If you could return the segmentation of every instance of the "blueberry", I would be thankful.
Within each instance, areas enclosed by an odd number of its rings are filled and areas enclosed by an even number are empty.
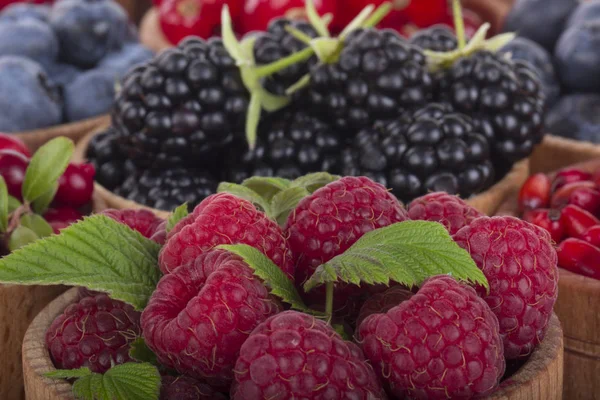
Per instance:
[[[112,106],[115,94],[115,85],[118,80],[118,75],[114,70],[97,68],[85,72],[81,74],[71,83],[66,86],[64,92],[66,117],[68,121],[76,121],[100,115],[109,112]]]
[[[43,65],[47,65],[54,62],[57,58],[59,53],[59,43],[56,36],[48,24],[34,19],[25,19],[18,21],[0,21],[0,56],[11,55],[22,56],[33,60]]]
[[[600,69],[600,20],[596,21],[589,21],[580,25],[569,28],[562,34],[556,47],[555,55],[557,72],[560,80],[566,90],[574,92],[600,92],[600,74],[598,73]]]
[[[578,0],[517,0],[511,11],[506,18],[503,29],[506,32],[515,32],[522,36],[532,40],[536,42],[551,52],[553,51],[555,44],[563,30],[566,21],[570,14],[578,4]]]
[[[129,33],[130,28],[127,14],[119,4],[112,0],[59,0],[54,6],[50,15],[50,23],[56,32],[61,46],[61,55],[64,61],[85,68],[93,67],[110,52],[121,48]]]
[[[53,83],[62,87],[74,81],[77,77],[83,71],[72,65],[60,63],[56,63],[48,65],[45,69],[47,74],[49,78]]]
[[[134,43],[125,45],[120,51],[110,54],[100,62],[98,66],[102,68],[110,68],[118,72],[120,76],[124,75],[131,67],[149,60],[153,58],[154,54],[151,50],[140,44]]]
[[[25,58],[16,56],[1,56],[0,61],[0,93],[4,94],[0,98],[0,131],[11,132],[31,130],[43,128],[61,123],[62,103],[57,89],[51,84],[41,66],[34,62]]]
[[[580,4],[571,15],[567,21],[566,28],[582,24],[587,21],[598,20],[600,19],[600,0],[594,0],[592,1],[587,1]]]
[[[547,114],[545,122],[547,131],[556,135],[577,140],[590,141],[596,143],[600,143],[600,95],[594,94],[575,94],[562,97],[559,101]]]
[[[526,38],[517,37],[502,48],[499,53],[510,54],[512,59],[522,60],[530,63],[537,72],[542,82],[546,99],[546,104],[550,106],[556,103],[560,94],[560,87],[551,56],[545,49],[536,43]]]
[[[47,5],[26,3],[13,3],[4,8],[0,13],[0,21],[11,21],[16,22],[25,19],[35,19],[46,23],[48,20],[51,8]]]

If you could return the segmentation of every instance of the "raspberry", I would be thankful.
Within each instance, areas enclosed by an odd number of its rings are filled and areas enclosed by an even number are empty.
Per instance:
[[[227,193],[219,193],[207,198],[195,208],[192,214],[178,223],[169,234],[166,243],[159,256],[159,264],[162,272],[166,274],[181,265],[188,263],[199,255],[221,244],[233,244],[240,243],[250,245],[260,250],[285,272],[289,277],[293,277],[294,269],[290,252],[288,248],[287,241],[277,223],[255,208],[252,203]]]
[[[408,207],[408,215],[410,219],[415,220],[435,221],[443,224],[452,236],[459,230],[470,223],[477,218],[484,215],[458,197],[442,192],[434,192],[418,198],[412,201]]]
[[[556,251],[553,247],[550,235],[546,230],[512,217],[482,217],[460,230],[453,238],[462,247],[468,251],[489,282],[490,290],[487,296],[484,288],[479,287],[478,292],[486,301],[499,320],[500,330],[504,343],[505,356],[508,360],[528,356],[544,337],[557,295],[558,273]]]
[[[132,361],[129,356],[129,348],[132,341],[140,335],[140,313],[135,311],[133,307],[117,300],[113,300],[104,294],[99,294],[93,297],[84,298],[66,308],[64,312],[55,319],[45,335],[46,345],[56,367],[62,369],[76,369],[82,367],[88,367],[92,372],[103,373],[110,369],[113,363],[120,364]]]
[[[162,364],[183,374],[223,388],[228,387],[233,377],[233,367],[240,348],[255,327],[270,316],[279,311],[279,305],[269,297],[269,292],[260,279],[254,276],[252,271],[240,257],[220,250],[216,250],[203,253],[189,263],[178,268],[161,278],[141,317],[142,331],[148,347],[154,351]]]
[[[145,237],[151,239],[156,232],[159,226],[165,221],[148,210],[142,209],[125,209],[121,210],[113,209],[108,209],[101,213],[139,232]]]
[[[169,376],[163,376],[161,379],[161,387],[159,400],[226,400],[225,396],[217,392],[209,386],[189,377],[181,376],[177,377]]]
[[[365,301],[361,308],[356,323],[356,327],[360,326],[361,322],[369,316],[378,313],[384,313],[406,300],[410,299],[414,295],[411,291],[402,286],[396,285],[398,286],[393,286],[382,292],[377,293]]]
[[[390,392],[398,398],[422,399],[470,398],[490,393],[498,384],[505,370],[505,365],[498,321],[489,307],[476,293],[473,288],[460,284],[448,276],[437,276],[427,280],[413,297],[383,314],[377,314],[367,317],[358,328],[364,354],[389,384]]]
[[[150,238],[152,240],[160,244],[160,245],[164,245],[166,241],[167,234],[166,229],[167,220],[163,220],[156,228],[154,233],[153,234]]]
[[[235,381],[231,390],[231,399],[236,400],[246,400],[267,399],[274,400],[301,399],[382,399],[387,398],[377,377],[371,366],[366,362],[361,351],[354,343],[346,342],[326,323],[309,315],[294,311],[287,311],[271,317],[257,327],[242,347],[235,368]]]
[[[289,216],[285,230],[293,256],[296,262],[296,283],[301,286],[314,272],[319,265],[344,252],[365,233],[399,222],[407,220],[408,216],[401,203],[381,185],[365,177],[345,177],[323,187],[301,201],[297,207]],[[315,290],[308,297],[322,304],[324,290]],[[339,292],[343,285],[337,285],[335,304],[346,301],[347,296]],[[351,291],[355,291],[356,287],[352,287]]]

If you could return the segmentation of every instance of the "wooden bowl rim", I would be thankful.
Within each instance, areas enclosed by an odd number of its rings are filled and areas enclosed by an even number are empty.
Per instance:
[[[71,384],[65,381],[46,378],[45,373],[55,370],[48,351],[45,346],[45,333],[54,319],[63,312],[66,307],[76,301],[78,297],[78,288],[72,288],[58,297],[46,306],[34,319],[26,332],[23,344],[23,367],[32,369],[35,376],[28,378],[45,383],[51,392],[62,399],[73,399],[71,392]],[[524,366],[520,368],[517,372],[501,383],[497,391],[486,397],[487,400],[495,400],[506,399],[508,395],[519,389],[521,385],[536,379],[542,373],[548,370],[551,364],[562,358],[563,348],[563,335],[561,326],[557,316],[553,313],[544,339],[531,356]]]

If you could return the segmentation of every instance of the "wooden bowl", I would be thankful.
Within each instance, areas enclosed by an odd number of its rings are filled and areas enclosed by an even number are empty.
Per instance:
[[[546,337],[524,366],[502,383],[498,390],[486,398],[490,400],[561,400],[563,365],[563,348],[562,329],[557,317],[553,314]],[[45,333],[55,318],[70,304],[77,300],[77,289],[71,289],[50,303],[33,321],[28,329],[23,342],[23,371],[25,382],[25,391],[28,400],[72,400],[71,386],[67,381],[47,378],[43,375],[55,369],[45,345],[44,339]]]

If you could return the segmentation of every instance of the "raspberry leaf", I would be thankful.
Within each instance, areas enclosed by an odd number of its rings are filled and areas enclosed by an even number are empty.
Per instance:
[[[188,205],[189,204],[185,203],[174,209],[173,211],[169,217],[166,226],[166,232],[169,233],[178,222],[189,214],[188,209]]]
[[[289,214],[298,204],[301,200],[310,194],[308,190],[302,187],[291,187],[275,195],[272,200],[270,206],[271,212],[271,216],[277,221],[279,225],[284,225],[287,220]]]
[[[410,287],[421,284],[428,277],[441,274],[451,274],[455,279],[482,285],[489,288],[487,280],[468,253],[454,242],[445,228],[437,222],[419,221],[405,221],[366,233],[346,251],[320,266],[303,286],[307,292],[320,285],[341,281],[358,285],[362,283],[371,284],[389,284],[390,280]]]
[[[326,172],[318,172],[316,173],[310,173],[296,179],[290,184],[295,187],[303,187],[311,193],[313,193],[320,188],[341,178],[340,176],[331,174]]]
[[[0,175],[0,232],[6,232],[8,226],[9,204],[9,197],[7,187],[4,178]]]
[[[131,304],[138,310],[143,310],[161,275],[157,265],[160,245],[144,237],[138,232],[103,215],[95,215],[85,219],[62,230],[60,235],[53,235],[30,244],[0,259],[0,283],[51,285],[62,284],[87,287],[92,290],[107,292],[113,298]],[[26,229],[34,233],[26,227],[20,226],[11,237],[20,229]]]
[[[276,177],[252,177],[247,179],[242,182],[242,186],[246,187],[254,191],[260,196],[266,200],[270,202],[274,195],[290,187],[292,183],[287,179]]]
[[[53,234],[53,229],[45,219],[40,216],[36,214],[24,214],[20,220],[21,225],[30,229],[39,237],[41,238],[49,236]]]
[[[83,367],[76,369],[60,369],[49,372],[43,375],[49,378],[56,379],[65,379],[78,378],[91,375],[92,374],[91,370],[87,367]]]
[[[10,238],[8,243],[8,247],[11,252],[13,252],[18,249],[38,240],[39,236],[35,232],[29,228],[25,226],[19,226],[10,234]]]
[[[129,352],[129,356],[133,359],[140,362],[146,362],[156,366],[159,366],[156,355],[150,349],[146,344],[144,338],[138,337],[131,343]]]
[[[22,204],[20,201],[12,196],[9,195],[8,198],[8,212],[11,213],[13,212],[21,206]]]
[[[39,214],[43,214],[48,208],[55,196],[58,189],[58,182],[56,182],[52,188],[48,191],[43,194],[33,202],[32,207],[35,212]]]
[[[51,190],[65,170],[74,151],[74,145],[72,141],[64,137],[59,137],[50,141],[43,146],[34,154],[26,171],[22,189],[23,198],[28,202],[32,202]]]
[[[267,215],[271,216],[271,210],[269,202],[253,190],[241,185],[227,182],[223,182],[219,184],[217,189],[217,193],[226,192],[251,202],[252,203],[259,206]]]
[[[283,301],[289,304],[294,308],[298,310],[314,314],[315,312],[307,307],[302,300],[293,283],[280,268],[275,265],[268,257],[254,247],[244,244],[238,244],[236,245],[221,245],[217,248],[231,252],[241,257],[252,269],[255,275],[262,279],[270,289],[272,294],[276,295]]]

